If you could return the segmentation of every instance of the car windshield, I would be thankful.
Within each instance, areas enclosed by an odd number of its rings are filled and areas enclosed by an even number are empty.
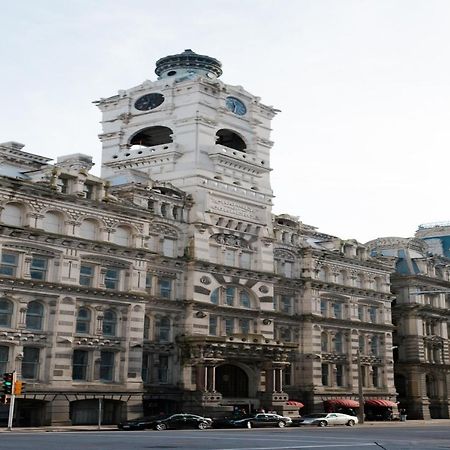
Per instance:
[[[307,415],[303,417],[304,419],[311,418],[322,418],[327,416],[327,413],[316,413],[318,414],[313,414]]]

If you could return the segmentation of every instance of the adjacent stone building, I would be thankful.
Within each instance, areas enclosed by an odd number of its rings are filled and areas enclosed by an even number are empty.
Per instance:
[[[289,215],[273,216],[270,178],[271,120],[277,112],[241,87],[220,82],[221,64],[216,59],[187,51],[157,61],[157,81],[148,81],[97,102],[102,114],[102,178],[90,175],[91,157],[79,154],[60,157],[54,165],[46,158],[24,152],[21,144],[10,142],[0,145],[2,164],[0,180],[0,368],[5,371],[15,370],[27,383],[27,392],[18,399],[18,424],[97,423],[100,404],[104,423],[114,423],[127,416],[182,410],[221,414],[236,409],[271,409],[287,414],[297,414],[301,402],[307,411],[349,407],[359,400],[358,387],[362,385],[367,411],[396,404],[393,372],[390,273],[393,269],[392,260],[373,258],[365,245],[327,235]]]

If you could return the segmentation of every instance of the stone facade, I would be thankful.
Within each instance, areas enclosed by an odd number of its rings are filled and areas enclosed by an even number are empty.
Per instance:
[[[339,406],[350,400],[358,400],[358,387],[361,382],[367,406],[371,400],[394,401],[390,279],[393,262],[373,258],[363,244],[326,235],[288,215],[273,216],[270,180],[270,124],[277,111],[239,86],[229,86],[218,79],[222,71],[217,60],[188,51],[157,61],[158,78],[96,102],[102,113],[102,179],[90,174],[91,157],[79,154],[62,157],[54,165],[46,158],[24,152],[21,144],[11,142],[0,145],[3,163],[0,181],[0,275],[0,365],[4,371],[15,370],[27,383],[27,393],[18,399],[20,420],[26,424],[63,423],[97,423],[98,404],[103,401],[104,422],[114,423],[125,417],[184,409],[211,414],[223,414],[236,408],[249,410],[264,408],[297,415],[300,401],[307,411],[323,410],[325,400]]]
[[[394,260],[396,269],[392,277],[392,291],[396,297],[392,312],[393,320],[396,330],[394,337],[394,344],[397,348],[395,354],[395,382],[401,407],[406,409],[409,417],[416,419],[449,418],[450,366],[449,352],[450,294],[450,260],[442,256],[433,254],[434,240],[428,247],[429,241],[416,238],[400,238],[391,237],[374,240],[368,243],[374,255]],[[424,233],[420,228],[417,236],[422,237]]]

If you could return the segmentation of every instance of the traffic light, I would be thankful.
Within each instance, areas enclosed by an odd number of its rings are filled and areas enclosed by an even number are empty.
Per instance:
[[[13,392],[13,385],[14,373],[4,373],[3,376],[3,393],[6,394],[12,394]]]
[[[1,395],[0,398],[0,405],[9,405],[10,401],[10,398],[5,395]]]
[[[14,392],[15,395],[20,395],[25,392],[25,383],[21,381],[15,381]]]

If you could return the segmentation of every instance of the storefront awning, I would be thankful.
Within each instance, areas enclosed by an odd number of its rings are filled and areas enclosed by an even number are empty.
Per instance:
[[[325,404],[329,406],[339,406],[347,408],[358,408],[359,406],[359,402],[349,399],[330,399],[332,400],[328,400],[324,401]]]
[[[292,400],[290,400],[286,402],[286,405],[293,406],[300,408],[303,408],[304,406],[304,404],[298,401]]]
[[[365,405],[369,406],[388,407],[395,407],[398,405],[397,404],[391,401],[382,399],[368,399],[365,401]]]

